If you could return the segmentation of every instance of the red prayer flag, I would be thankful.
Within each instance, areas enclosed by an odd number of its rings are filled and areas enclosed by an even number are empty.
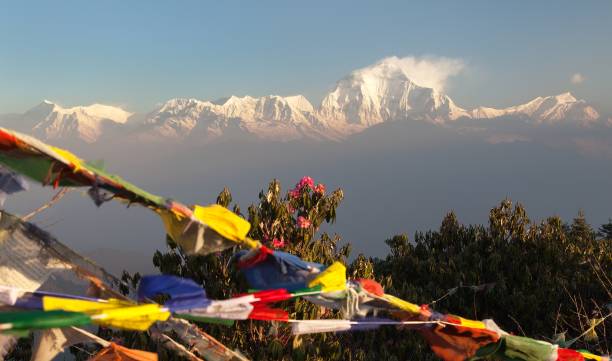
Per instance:
[[[583,361],[585,360],[582,354],[574,350],[562,348],[559,348],[557,351],[558,356],[557,357],[557,361]]]

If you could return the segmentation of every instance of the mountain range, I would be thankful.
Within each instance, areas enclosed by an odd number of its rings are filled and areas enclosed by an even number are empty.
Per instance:
[[[586,101],[577,99],[570,93],[536,98],[524,104],[505,108],[478,107],[473,109],[465,109],[457,105],[449,96],[438,90],[416,84],[397,63],[397,58],[390,57],[370,66],[356,70],[337,82],[335,88],[326,95],[319,106],[315,107],[303,95],[285,96],[271,95],[257,98],[248,96],[240,97],[234,96],[214,101],[185,98],[170,99],[147,114],[135,114],[114,106],[98,104],[66,108],[46,100],[23,114],[4,115],[0,117],[0,125],[31,133],[46,140],[79,139],[90,144],[109,134],[114,136],[123,135],[147,141],[193,138],[203,142],[233,134],[246,135],[268,140],[287,141],[299,139],[340,140],[382,123],[402,121],[421,121],[443,126],[461,125],[464,120],[508,119],[533,126],[560,124],[568,124],[584,127],[604,121],[599,112]]]
[[[605,166],[612,158],[612,129],[608,114],[602,115],[591,104],[568,93],[538,97],[526,103],[505,108],[460,106],[441,89],[423,85],[425,77],[408,74],[397,59],[389,58],[353,72],[338,81],[317,106],[312,104],[303,96],[230,97],[214,101],[181,98],[169,100],[147,113],[134,113],[117,107],[99,104],[65,107],[46,100],[24,113],[0,116],[0,126],[16,129],[65,148],[117,174],[154,193],[196,204],[210,204],[225,186],[232,191],[233,200],[245,210],[274,177],[280,181],[285,191],[307,174],[331,189],[341,187],[345,196],[337,223],[328,229],[354,245],[355,252],[382,257],[388,250],[382,241],[395,234],[437,228],[446,211],[454,210],[463,223],[486,223],[488,211],[505,197],[528,204],[530,217],[540,220],[554,213],[569,221],[580,208],[598,225],[608,221],[612,196],[608,191],[612,170]],[[164,228],[155,216],[111,202],[99,208],[83,200],[79,192],[72,192],[62,201],[35,220],[79,251],[86,251],[110,269],[151,272],[150,256],[156,249],[165,250]],[[6,201],[14,214],[27,214],[49,200],[51,189],[34,187]],[[142,259],[126,263],[130,257]]]

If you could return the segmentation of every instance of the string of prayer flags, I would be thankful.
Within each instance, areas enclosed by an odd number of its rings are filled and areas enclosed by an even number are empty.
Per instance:
[[[357,331],[377,328],[383,325],[409,326],[416,329],[428,342],[433,352],[446,361],[474,360],[494,356],[509,360],[526,361],[551,360],[564,361],[579,361],[589,359],[604,361],[605,357],[563,348],[547,342],[506,334],[492,320],[476,321],[452,315],[441,314],[422,306],[419,313],[413,313],[400,321],[373,317],[333,320],[291,320],[286,311],[269,307],[270,303],[282,301],[299,296],[312,297],[314,292],[320,295],[338,294],[340,298],[357,291],[366,305],[369,296],[374,296],[374,302],[386,299],[383,287],[373,280],[360,279],[348,282],[345,290],[323,293],[326,282],[319,283],[312,289],[291,293],[283,289],[261,291],[238,296],[227,300],[210,300],[205,308],[190,309],[184,314],[179,313],[175,316],[205,322],[219,322],[227,324],[224,320],[249,319],[291,322],[293,335],[329,332]],[[78,296],[65,296],[40,292],[18,292],[14,304],[26,304],[22,299],[39,298],[44,311],[16,312],[0,313],[0,332],[22,333],[34,329],[43,329],[95,323],[110,327],[138,330],[147,330],[156,321],[167,320],[170,314],[166,308],[157,304],[145,304],[137,305],[117,299],[100,300]],[[176,276],[145,276],[144,283],[139,289],[141,295],[168,294],[171,300],[205,297],[204,291],[193,281],[177,277]],[[338,272],[344,274],[343,266],[335,266],[326,274],[321,272],[322,280]]]
[[[96,324],[101,326],[140,331],[150,330],[160,338],[176,333],[190,348],[187,355],[194,349],[204,358],[217,361],[244,360],[240,354],[229,349],[194,326],[179,318],[227,324],[246,319],[290,322],[295,335],[325,332],[354,331],[393,325],[416,329],[428,342],[434,353],[446,361],[473,360],[490,357],[521,361],[609,361],[609,357],[568,349],[551,343],[507,334],[491,320],[478,321],[436,312],[425,305],[419,306],[387,294],[378,282],[366,279],[347,280],[345,266],[338,261],[328,266],[306,261],[288,253],[272,250],[249,238],[250,223],[221,205],[190,206],[149,193],[64,149],[51,146],[24,134],[0,128],[0,163],[12,170],[0,168],[0,203],[5,195],[28,188],[21,175],[54,187],[88,187],[88,193],[98,206],[114,198],[128,204],[136,203],[152,210],[159,215],[170,238],[188,253],[208,254],[239,245],[252,250],[237,252],[237,264],[251,288],[259,291],[221,300],[208,299],[205,290],[194,281],[173,276],[144,276],[138,290],[139,301],[146,302],[168,296],[163,305],[155,303],[134,303],[117,294],[109,285],[119,281],[36,227],[4,212],[0,213],[0,301],[3,310],[0,314],[0,355],[13,339],[6,336],[27,334],[32,330],[45,330],[35,353],[56,352],[70,343],[70,339],[88,340],[93,338],[83,334],[67,336],[76,326]],[[271,304],[300,296],[316,304],[341,311],[344,320],[292,320],[286,310],[271,307]],[[90,282],[98,292],[94,298],[41,291],[40,287],[55,275],[67,273]],[[154,353],[133,350],[98,339],[106,347],[91,360],[128,360],[145,361],[158,360]],[[604,318],[590,320],[591,328],[579,337],[596,338],[595,328]],[[470,287],[475,293],[490,288],[492,284],[474,286],[460,286],[447,291],[448,296],[462,287]],[[376,318],[379,311],[400,320]]]
[[[49,234],[30,223],[23,222],[19,218],[2,211],[0,221],[0,307],[11,312],[0,312],[0,357],[9,350],[16,341],[15,335],[24,335],[34,330],[43,330],[43,336],[50,333],[57,333],[60,327],[63,333],[71,329],[64,327],[97,324],[113,327],[132,329],[155,329],[163,340],[164,347],[194,359],[192,354],[173,340],[177,333],[169,330],[170,325],[177,325],[176,320],[167,319],[169,312],[158,312],[160,305],[144,305],[139,315],[134,309],[122,310],[122,314],[106,312],[72,312],[61,310],[43,311],[43,297],[63,298],[62,303],[66,300],[78,300],[96,302],[95,308],[99,308],[99,303],[111,303],[135,305],[124,301],[125,297],[114,290],[114,286],[123,283],[94,263],[70,249]],[[211,360],[247,360],[239,354],[230,350],[200,330],[189,336],[189,345],[197,345],[199,355],[209,355]],[[87,282],[89,286],[84,292],[98,298],[78,296],[40,290],[40,286],[53,285],[53,289],[62,289],[61,285],[68,281],[65,277],[67,272]],[[185,330],[194,330],[195,326],[188,323],[180,323]],[[164,334],[154,327],[148,328],[152,325],[163,327],[170,335]],[[30,311],[18,311],[10,307],[25,307]],[[55,341],[60,338],[52,337]]]
[[[285,320],[289,318],[286,311],[268,307],[269,303],[290,299],[293,296],[283,289],[257,292],[238,296],[225,300],[211,300],[207,298],[204,289],[191,280],[173,276],[160,275],[142,277],[138,290],[140,300],[164,294],[170,297],[163,305],[170,310],[178,313],[177,317],[204,322],[226,323],[222,320],[243,320],[247,319],[268,320]]]
[[[139,305],[117,299],[99,300],[89,298],[60,295],[51,296],[44,293],[37,292],[25,294],[15,301],[13,305],[23,308],[37,308],[46,311],[62,311],[88,315],[89,319],[88,323],[93,323],[108,327],[142,331],[146,330],[154,323],[158,321],[166,321],[170,315],[170,312],[158,304],[143,304]],[[78,326],[82,324],[78,323],[70,326]],[[10,318],[10,311],[6,317]],[[45,318],[42,314],[41,318]],[[31,327],[34,329],[38,327]]]
[[[250,223],[223,207],[216,205],[206,207],[198,206],[188,207],[178,202],[149,193],[115,175],[108,173],[99,167],[84,161],[69,151],[48,145],[32,137],[0,127],[0,163],[44,185],[75,187],[90,187],[89,193],[98,206],[109,198],[99,193],[103,191],[110,192],[111,196],[129,204],[137,203],[153,210],[161,217],[168,235],[188,253],[197,253],[206,254],[223,250],[239,244],[251,248],[258,247],[260,243],[246,237],[250,228]]]
[[[111,192],[117,197],[129,202],[135,202],[150,206],[161,206],[165,203],[165,199],[151,194],[116,176],[107,173],[103,170],[82,160],[77,156],[66,150],[48,145],[30,136],[0,127],[0,162],[17,172],[22,174],[44,185],[52,185],[56,187],[66,186],[71,187],[87,186],[91,187],[95,185]]]

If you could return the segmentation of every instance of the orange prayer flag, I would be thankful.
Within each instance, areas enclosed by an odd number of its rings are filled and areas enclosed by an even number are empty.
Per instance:
[[[158,361],[158,356],[154,353],[143,351],[130,349],[116,344],[112,342],[109,346],[103,349],[91,358],[90,357],[89,361]]]

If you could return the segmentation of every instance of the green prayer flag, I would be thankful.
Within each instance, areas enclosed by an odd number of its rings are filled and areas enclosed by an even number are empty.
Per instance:
[[[225,319],[215,318],[200,316],[189,314],[176,314],[172,316],[179,318],[192,321],[199,322],[214,324],[217,324],[227,326],[233,326],[235,321],[230,319]]]
[[[78,312],[56,311],[40,311],[35,311],[0,312],[0,332],[11,331],[11,332],[35,329],[39,329],[60,328],[72,326],[79,326],[91,324],[91,319],[89,315]]]
[[[503,338],[505,346],[504,355],[507,360],[537,361],[544,360],[548,360],[554,351],[554,345],[547,342],[535,340],[530,338],[510,335],[508,335]]]

